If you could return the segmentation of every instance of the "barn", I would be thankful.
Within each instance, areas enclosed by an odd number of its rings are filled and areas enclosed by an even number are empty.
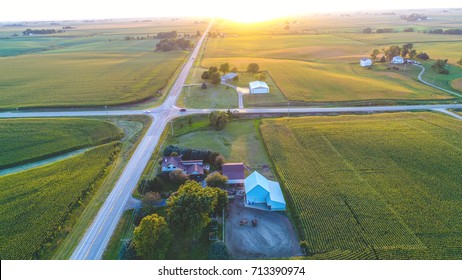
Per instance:
[[[245,205],[249,207],[258,206],[266,206],[265,208],[272,211],[285,211],[286,207],[286,203],[281,189],[279,183],[274,181],[269,180],[259,173],[255,171],[244,180],[245,194]]]
[[[265,94],[269,93],[269,88],[267,84],[267,83],[260,81],[254,81],[249,83],[249,89],[251,94]]]

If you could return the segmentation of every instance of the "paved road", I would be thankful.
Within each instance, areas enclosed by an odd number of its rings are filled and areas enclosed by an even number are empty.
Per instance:
[[[207,33],[213,21],[198,42],[189,59],[185,64],[183,68],[164,103],[158,108],[151,111],[154,118],[153,122],[131,158],[113,189],[89,228],[73,253],[70,259],[101,259],[105,249],[110,239],[123,212],[125,206],[140,178],[157,144],[164,129],[171,117],[179,113],[179,110],[174,105],[181,92],[184,83]],[[128,111],[137,114],[144,113],[144,111]],[[119,113],[126,114],[127,110]]]

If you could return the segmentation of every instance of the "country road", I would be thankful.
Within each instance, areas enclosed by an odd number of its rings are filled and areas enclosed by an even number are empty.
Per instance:
[[[213,109],[189,109],[185,112],[181,112],[179,108],[175,106],[176,101],[180,94],[190,70],[199,52],[208,31],[213,23],[212,21],[192,52],[162,105],[156,108],[149,109],[149,114],[142,110],[90,111],[22,112],[12,112],[0,113],[0,118],[26,118],[49,117],[72,117],[105,116],[136,115],[145,114],[152,117],[153,121],[122,173],[108,197],[90,226],[70,257],[75,260],[101,259],[105,249],[123,213],[124,208],[139,180],[159,140],[162,133],[170,120],[180,116],[195,114],[207,114]],[[240,114],[282,114],[307,113],[349,113],[360,112],[364,113],[410,111],[437,111],[462,120],[460,116],[446,110],[449,109],[462,109],[462,104],[443,104],[441,105],[419,105],[385,106],[343,107],[311,107],[267,108],[236,108]]]

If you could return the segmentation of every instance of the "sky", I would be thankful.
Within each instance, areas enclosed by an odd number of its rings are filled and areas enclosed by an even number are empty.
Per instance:
[[[276,1],[270,0],[159,0],[72,0],[67,1],[59,0],[3,0],[0,6],[0,21],[57,20],[88,19],[123,18],[164,17],[179,16],[193,16],[221,17],[241,21],[258,21],[291,15],[322,12],[345,12],[361,10],[399,9],[416,8],[462,8],[462,0],[440,0],[436,1],[424,0],[390,0],[384,1],[362,0],[280,0]]]

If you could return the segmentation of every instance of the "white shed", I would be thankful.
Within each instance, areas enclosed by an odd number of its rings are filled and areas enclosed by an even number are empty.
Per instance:
[[[396,64],[404,64],[404,59],[400,56],[396,56],[392,59],[391,63]]]
[[[249,89],[251,94],[265,94],[269,93],[269,88],[267,84],[267,83],[260,81],[254,81],[249,83]]]
[[[368,67],[372,65],[372,60],[368,58],[364,58],[360,59],[360,65],[363,67]]]
[[[267,179],[259,173],[255,171],[244,180],[245,194],[246,192],[245,203],[246,206],[251,206],[255,204],[259,204],[268,207],[272,211],[285,211],[286,205],[282,191],[278,182],[272,181]]]

